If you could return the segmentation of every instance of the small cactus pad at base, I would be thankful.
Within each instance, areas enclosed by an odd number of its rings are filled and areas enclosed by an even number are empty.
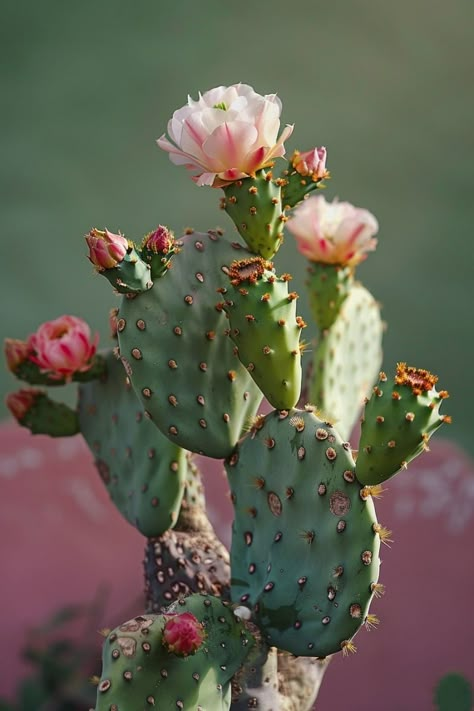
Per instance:
[[[151,290],[132,299],[124,298],[118,316],[118,333],[121,356],[136,391],[148,415],[159,429],[175,443],[189,450],[217,458],[227,457],[239,438],[247,420],[254,415],[263,396],[233,351],[233,344],[226,335],[227,321],[222,310],[216,309],[217,291],[227,279],[221,268],[232,262],[240,253],[249,254],[238,245],[232,245],[215,233],[204,233],[190,233],[178,240],[179,253],[174,256],[172,268],[162,278],[157,280]]]
[[[372,499],[364,493],[355,476],[355,466],[349,447],[331,425],[318,419],[312,411],[291,410],[271,413],[261,418],[252,431],[241,442],[226,463],[235,513],[232,536],[231,560],[233,601],[249,608],[267,643],[296,655],[323,657],[348,648],[351,639],[367,618],[368,608],[378,579],[380,538]]]
[[[330,328],[336,319],[344,302],[348,295],[353,283],[352,267],[335,264],[326,264],[314,262],[308,268],[308,277],[306,281],[309,294],[309,301],[312,315],[318,327],[322,331]]]
[[[226,711],[230,708],[231,689],[230,684],[232,677],[242,664],[254,645],[254,639],[232,613],[231,609],[219,599],[204,595],[192,595],[170,607],[162,615],[146,615],[135,618],[121,625],[108,635],[103,648],[103,668],[97,694],[96,711],[139,711],[150,708],[155,708],[165,711],[185,710]],[[169,651],[164,643],[163,632],[165,625],[172,615],[178,616],[190,612],[202,629],[204,638],[201,645],[190,655],[182,656]]]
[[[224,188],[225,197],[222,202],[222,206],[235,223],[238,231],[252,252],[261,256],[265,259],[270,259],[278,251],[283,239],[283,228],[286,218],[282,210],[281,195],[281,188],[272,180],[272,174],[262,169],[256,173],[255,177],[249,177],[234,182]]]
[[[449,394],[445,391],[437,391],[435,387],[438,378],[425,370],[407,367],[405,363],[399,363],[394,380],[389,380],[385,373],[381,373],[370,398],[366,404],[363,416],[356,470],[357,477],[363,485],[374,485],[382,483],[395,474],[409,462],[428,448],[427,443],[432,434],[445,422],[450,422],[450,418],[439,414],[439,409],[442,402]]]
[[[351,290],[331,328],[322,332],[313,357],[313,380],[310,390],[310,401],[320,409],[336,426],[343,439],[348,439],[364,401],[377,377],[381,365],[382,355],[381,345],[383,329],[379,306],[370,293],[361,284],[355,284]]]
[[[300,396],[302,373],[301,366],[300,337],[301,331],[305,324],[302,318],[296,316],[296,306],[297,294],[288,290],[289,275],[278,277],[272,269],[272,264],[258,257],[233,262],[228,269],[231,285],[224,295],[222,305],[229,317],[230,336],[235,344],[239,359],[249,372],[272,406],[278,409],[289,409],[295,405]]]
[[[81,431],[94,456],[98,471],[114,503],[125,518],[145,536],[157,536],[176,524],[184,490],[187,467],[186,451],[172,443],[145,417],[142,406],[133,390],[121,362],[110,351],[104,355],[107,371],[101,379],[79,386],[78,413]]]

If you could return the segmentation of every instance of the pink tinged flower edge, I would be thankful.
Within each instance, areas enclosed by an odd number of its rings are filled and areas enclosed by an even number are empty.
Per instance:
[[[292,133],[294,126],[287,125],[279,137],[281,102],[275,94],[262,96],[245,83],[227,87],[221,86],[200,95],[197,102],[188,97],[188,104],[174,112],[172,119],[168,123],[168,137],[164,134],[157,140],[158,146],[169,153],[171,161],[177,165],[183,165],[189,170],[197,173],[192,179],[199,185],[221,186],[254,173],[285,153],[284,142]]]
[[[374,215],[365,209],[356,207],[347,202],[340,202],[336,200],[331,203],[327,202],[323,196],[314,196],[309,198],[296,208],[287,225],[288,229],[296,238],[299,251],[311,261],[322,263],[349,265],[355,265],[366,259],[367,252],[375,250],[377,241],[374,236],[378,231],[378,222]]]
[[[68,315],[64,315],[55,320],[43,323],[38,329],[28,340],[28,345],[32,353],[29,358],[40,367],[42,372],[50,373],[53,377],[70,379],[74,373],[88,371],[92,365],[91,361],[97,350],[98,334],[92,337],[88,324],[80,318]]]
[[[194,615],[189,612],[172,615],[167,620],[163,630],[163,644],[169,651],[181,656],[187,656],[195,653],[200,647],[205,638],[205,631],[202,625]]]

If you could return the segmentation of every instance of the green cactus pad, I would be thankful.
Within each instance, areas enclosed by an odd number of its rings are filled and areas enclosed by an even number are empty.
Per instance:
[[[308,269],[308,277],[306,284],[308,289],[310,306],[312,315],[319,329],[324,330],[329,329],[335,321],[345,300],[348,295],[353,283],[352,267],[334,264],[312,263]]]
[[[145,536],[158,536],[176,523],[184,490],[187,467],[186,452],[163,436],[144,415],[143,409],[132,388],[121,362],[110,351],[103,355],[108,373],[99,380],[79,386],[78,414],[81,432],[93,454],[98,471],[114,503],[125,518]]]
[[[98,686],[96,711],[144,711],[155,707],[161,711],[191,710],[212,711],[226,711],[230,708],[231,698],[230,681],[255,644],[253,638],[233,615],[232,610],[219,599],[204,595],[193,595],[166,609],[166,615],[191,612],[204,627],[206,637],[198,650],[190,656],[182,657],[168,651],[163,644],[163,628],[168,618],[164,615],[146,615],[137,617],[118,627],[108,635],[103,648],[103,667],[102,676]]]
[[[362,422],[361,433],[356,469],[356,475],[360,482],[366,485],[374,485],[382,483],[395,474],[409,462],[427,449],[427,442],[434,432],[445,422],[450,422],[450,418],[439,414],[440,403],[449,395],[446,391],[437,392],[435,386],[438,378],[425,370],[407,367],[405,363],[399,363],[394,381],[389,381],[385,373],[380,373],[379,380],[365,406]]]
[[[248,419],[254,415],[263,396],[233,351],[233,344],[226,335],[227,321],[224,312],[216,307],[217,291],[226,278],[221,268],[231,263],[240,253],[249,254],[238,245],[232,245],[214,232],[204,234],[196,233],[187,234],[177,243],[181,251],[173,257],[173,266],[164,277],[156,281],[152,289],[132,299],[124,298],[118,316],[118,333],[121,356],[133,385],[149,416],[160,430],[177,444],[189,450],[221,459],[228,455],[239,438]]]
[[[233,262],[229,269],[231,286],[224,296],[223,308],[229,316],[230,336],[236,345],[239,358],[269,401],[276,409],[289,409],[296,404],[300,396],[302,375],[301,362],[301,355],[299,343],[301,331],[305,324],[301,318],[296,316],[296,304],[297,294],[288,290],[289,274],[278,278],[272,269],[272,264],[258,257]]]
[[[381,319],[379,306],[370,293],[361,284],[355,284],[346,299],[336,320],[330,329],[322,332],[313,359],[313,379],[310,391],[310,400],[335,424],[343,439],[348,439],[364,401],[377,377],[381,365],[382,355],[381,344],[384,326]]]
[[[51,399],[43,392],[38,389],[35,393],[34,402],[22,418],[18,420],[19,424],[29,429],[32,434],[45,434],[51,437],[60,437],[73,436],[79,432],[79,424],[77,413],[65,404]]]
[[[115,289],[122,294],[138,294],[148,290],[153,286],[151,274],[151,267],[143,260],[134,247],[130,244],[129,248],[123,260],[115,267],[103,270],[98,273],[105,276]]]
[[[248,246],[250,250],[266,259],[270,259],[278,251],[283,239],[283,227],[286,220],[282,208],[280,186],[273,181],[271,173],[262,169],[256,173],[255,177],[249,177],[232,183],[224,188],[225,197],[222,202],[222,206],[235,223],[238,231]]]
[[[351,649],[351,639],[363,623],[372,620],[366,616],[378,580],[380,539],[373,502],[355,478],[355,466],[350,449],[331,425],[318,419],[312,411],[291,410],[271,413],[259,421],[252,432],[240,443],[226,463],[235,513],[231,547],[232,599],[252,610],[254,620],[269,644],[297,655],[324,657],[335,652]]]

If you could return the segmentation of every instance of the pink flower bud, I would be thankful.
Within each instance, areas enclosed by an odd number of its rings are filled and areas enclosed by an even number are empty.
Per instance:
[[[31,349],[28,343],[20,340],[14,339],[6,338],[4,342],[4,347],[7,364],[9,370],[14,373],[20,364],[28,360],[31,354]]]
[[[328,175],[326,168],[327,151],[325,147],[317,147],[309,151],[303,152],[295,151],[291,161],[294,168],[300,175],[304,177],[310,175],[313,181],[320,180]]]
[[[172,615],[167,621],[163,630],[163,644],[169,651],[181,656],[187,656],[195,653],[200,647],[205,637],[205,631],[202,625],[192,613],[187,612],[179,614]]]
[[[366,253],[375,249],[377,242],[374,236],[378,230],[378,223],[375,217],[367,210],[353,206],[349,203],[335,201],[328,203],[323,196],[315,196],[307,199],[295,208],[293,215],[287,223],[288,229],[296,238],[299,251],[312,261],[327,264],[356,265],[367,257]]]
[[[18,422],[21,423],[35,403],[37,398],[44,395],[43,391],[32,388],[28,388],[7,395],[6,400],[6,404],[11,413]]]
[[[32,352],[30,359],[39,366],[42,372],[48,373],[53,377],[70,379],[74,373],[88,371],[91,366],[91,360],[97,350],[98,334],[92,339],[89,327],[85,321],[74,316],[64,315],[55,320],[44,323],[38,329],[28,340],[28,344]]]
[[[172,232],[167,227],[162,225],[158,225],[157,229],[149,234],[144,240],[143,247],[155,253],[167,254],[169,250],[173,245],[174,239]]]
[[[100,271],[116,267],[124,258],[127,252],[128,246],[128,241],[123,235],[111,233],[107,230],[101,231],[94,228],[90,232],[85,238],[89,248],[89,259],[96,267]]]

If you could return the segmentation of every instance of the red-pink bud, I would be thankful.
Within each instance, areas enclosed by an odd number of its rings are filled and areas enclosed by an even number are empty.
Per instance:
[[[314,149],[304,152],[295,151],[295,152],[292,158],[292,165],[297,172],[304,177],[310,175],[313,181],[320,180],[327,175],[326,164],[327,152],[325,147],[315,147]]]
[[[96,267],[100,271],[116,267],[124,258],[127,252],[128,246],[128,241],[123,235],[111,233],[106,229],[104,232],[93,228],[85,238],[89,248],[89,259]]]
[[[31,353],[31,349],[28,343],[20,340],[14,339],[6,338],[4,342],[4,347],[7,364],[9,370],[14,373],[17,369],[19,365],[28,360]]]
[[[27,388],[7,395],[6,400],[6,404],[11,413],[20,424],[22,422],[32,407],[35,403],[37,398],[44,395],[43,391],[32,388]]]
[[[93,339],[88,324],[80,318],[68,315],[64,315],[55,320],[43,323],[29,339],[28,344],[32,352],[30,359],[39,366],[42,372],[49,373],[53,377],[70,379],[74,373],[88,371],[92,365],[91,361],[96,351],[98,340],[98,334]]]
[[[200,647],[205,637],[205,631],[202,625],[192,613],[188,612],[173,615],[168,619],[163,630],[163,645],[171,652],[180,656],[187,656],[195,653]]]
[[[143,247],[155,253],[166,254],[173,245],[174,239],[172,232],[167,227],[162,225],[158,225],[157,229],[149,234],[144,240]]]

